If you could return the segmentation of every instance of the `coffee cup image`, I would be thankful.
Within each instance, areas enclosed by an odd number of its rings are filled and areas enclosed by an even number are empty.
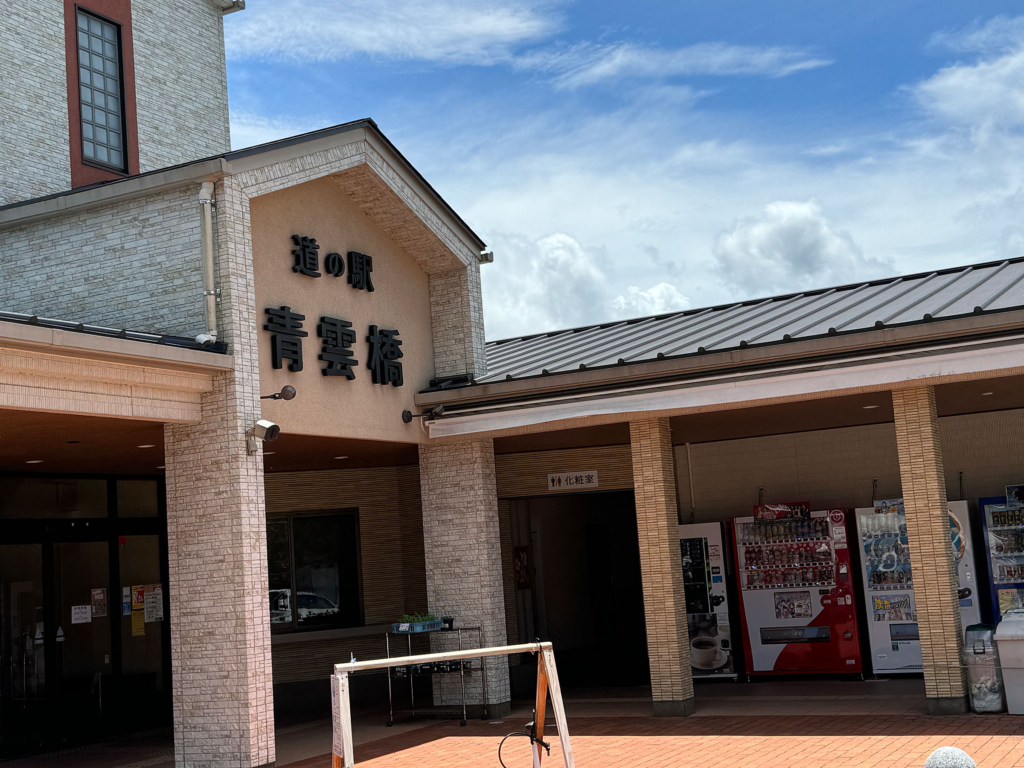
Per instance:
[[[700,667],[707,667],[713,664],[716,660],[720,650],[720,646],[717,638],[702,636],[698,636],[691,640],[691,653],[692,665]]]

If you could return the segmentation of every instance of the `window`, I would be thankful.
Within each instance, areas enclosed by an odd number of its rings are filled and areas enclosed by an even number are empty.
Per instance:
[[[77,14],[77,32],[83,161],[122,171],[126,171],[124,140],[124,105],[122,97],[120,28],[116,25],[79,10]]]
[[[360,575],[358,513],[352,512],[306,514],[268,520],[267,533],[270,618],[273,631],[281,631],[362,626],[362,591]]]

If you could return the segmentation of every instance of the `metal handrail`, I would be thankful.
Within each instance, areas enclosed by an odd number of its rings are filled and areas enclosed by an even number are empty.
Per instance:
[[[515,645],[443,652],[361,661],[352,661],[334,665],[335,674],[350,673],[358,671],[428,663],[440,661],[478,658],[528,652],[535,653],[553,649],[552,643],[546,641]]]

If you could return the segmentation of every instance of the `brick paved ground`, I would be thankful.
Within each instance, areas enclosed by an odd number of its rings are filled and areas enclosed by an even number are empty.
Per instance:
[[[675,719],[665,718],[574,718],[569,724],[576,763],[579,767],[630,768],[697,765],[701,768],[775,768],[919,767],[936,747],[950,745],[965,749],[982,768],[1024,768],[1024,718],[1001,716],[928,717],[906,716],[887,718],[857,716],[837,717],[740,716]],[[506,720],[501,726],[471,721],[465,728],[454,722],[444,722],[356,747],[356,763],[361,768],[399,768],[439,766],[446,768],[490,768],[497,765],[496,750],[502,735],[523,725],[523,721]],[[508,768],[526,768],[531,764],[527,740],[521,738],[507,742],[503,757]],[[294,763],[287,768],[330,768],[329,755]],[[545,763],[553,767],[562,765],[556,739]]]

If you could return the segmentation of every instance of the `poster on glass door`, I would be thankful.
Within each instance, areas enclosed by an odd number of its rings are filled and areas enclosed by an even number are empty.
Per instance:
[[[696,677],[737,677],[733,661],[732,627],[726,590],[726,570],[721,523],[716,523],[679,525],[679,533],[689,637],[692,674]]]

